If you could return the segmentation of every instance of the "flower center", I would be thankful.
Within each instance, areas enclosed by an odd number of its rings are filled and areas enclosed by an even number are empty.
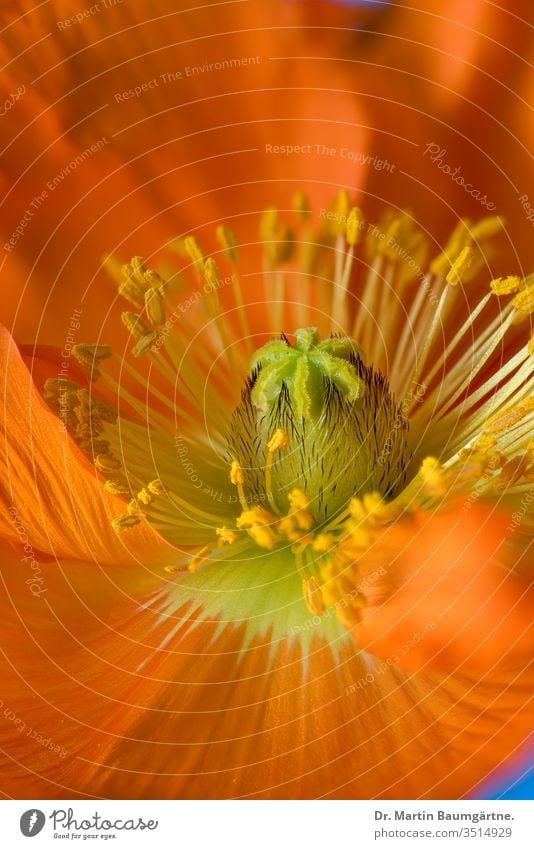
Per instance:
[[[283,636],[311,612],[321,616],[333,642],[339,638],[328,615],[333,608],[340,622],[356,622],[366,595],[358,565],[385,528],[412,511],[436,510],[444,501],[462,497],[465,511],[480,497],[510,498],[526,491],[534,478],[534,447],[532,440],[534,339],[527,340],[524,330],[534,310],[534,276],[494,278],[476,305],[465,314],[466,288],[486,268],[490,242],[505,226],[497,216],[474,223],[461,219],[446,246],[424,273],[429,245],[410,214],[387,211],[377,224],[367,223],[343,190],[325,217],[313,226],[309,204],[302,194],[295,195],[292,226],[274,210],[266,210],[260,223],[264,270],[260,281],[240,267],[238,238],[224,225],[217,227],[218,258],[207,257],[192,234],[167,245],[186,265],[149,269],[138,256],[122,268],[113,256],[106,263],[130,309],[121,318],[132,343],[129,356],[117,356],[107,344],[76,344],[71,353],[88,374],[84,388],[70,379],[68,369],[47,381],[45,396],[69,433],[106,479],[105,489],[124,498],[124,512],[111,521],[118,534],[145,522],[166,538],[172,548],[165,571],[172,576],[171,611],[173,615],[185,604],[199,605],[206,617],[246,621],[248,631]],[[315,326],[297,330],[292,341],[283,335],[251,354],[253,334],[309,324],[322,325],[323,341]],[[231,390],[235,376],[248,370],[248,377],[238,406]],[[346,327],[347,337],[334,334]]]
[[[351,338],[334,336],[321,342],[316,328],[296,330],[293,347],[285,336],[262,347],[252,357],[249,376],[240,403],[234,412],[228,441],[230,458],[241,470],[244,500],[248,504],[265,504],[274,514],[285,515],[290,510],[294,489],[303,494],[314,522],[323,522],[336,516],[353,497],[377,491],[387,500],[404,487],[410,455],[407,442],[408,425],[382,374],[364,364],[362,352]]]

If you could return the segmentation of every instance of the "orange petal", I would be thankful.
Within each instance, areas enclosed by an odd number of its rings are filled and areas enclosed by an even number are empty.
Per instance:
[[[342,186],[358,188],[366,168],[327,150],[345,147],[364,153],[367,144],[364,124],[343,72],[333,67],[325,76],[324,63],[303,57],[321,53],[320,41],[310,44],[296,5],[256,0],[236,5],[215,3],[187,10],[163,3],[166,13],[154,17],[143,4],[121,4],[60,31],[58,23],[73,16],[69,3],[55,2],[38,7],[24,2],[0,11],[8,32],[12,75],[3,80],[6,97],[17,79],[28,91],[13,107],[10,141],[2,161],[3,190],[9,197],[1,219],[4,242],[15,233],[15,245],[7,253],[3,272],[18,283],[2,314],[6,325],[16,316],[16,339],[59,344],[72,309],[83,307],[82,330],[87,341],[100,330],[115,293],[101,267],[101,257],[114,251],[124,258],[163,250],[170,237],[203,228],[215,249],[214,226],[239,218],[239,239],[257,241],[258,215],[271,204],[289,208],[294,190],[303,189],[311,194],[317,210]],[[20,239],[15,232],[29,207],[30,215]],[[51,33],[38,47],[25,49],[44,35]],[[32,200],[44,192],[47,197],[31,206]],[[102,146],[91,154],[90,147],[101,142]],[[28,11],[19,20],[19,7]]]
[[[408,676],[395,666],[356,650],[349,639],[327,646],[319,625],[308,656],[303,658],[298,636],[272,643],[269,632],[259,634],[247,649],[242,648],[243,626],[236,622],[202,621],[202,609],[178,608],[171,618],[130,596],[128,570],[121,570],[119,580],[76,563],[52,564],[43,569],[47,597],[34,597],[20,581],[19,553],[7,559],[0,634],[6,715],[0,725],[0,743],[9,759],[3,770],[4,791],[16,797],[64,798],[81,795],[117,798],[375,798],[456,798],[470,792],[487,772],[515,752],[530,731],[530,719],[524,709],[532,690],[534,675],[518,669],[482,676]]]
[[[21,541],[35,550],[59,557],[86,560],[94,564],[131,563],[159,563],[170,551],[169,546],[154,532],[148,529],[134,529],[126,535],[117,536],[109,521],[124,512],[124,502],[106,492],[94,468],[65,433],[61,431],[61,423],[51,412],[40,397],[12,339],[6,329],[0,328],[0,368],[2,391],[2,423],[3,447],[1,454],[1,498],[5,506],[0,519],[0,536],[17,543]]]
[[[511,574],[513,567],[518,572],[519,558],[514,562],[510,548],[509,517],[498,510],[482,505],[469,504],[434,515],[421,513],[405,519],[386,529],[368,554],[361,558],[356,567],[355,580],[361,587],[365,599],[361,609],[361,621],[354,629],[355,639],[360,646],[384,658],[395,656],[402,667],[408,670],[445,668],[455,673],[466,670],[501,668],[508,663],[526,663],[534,647],[534,631],[532,623],[532,585],[523,577]]]

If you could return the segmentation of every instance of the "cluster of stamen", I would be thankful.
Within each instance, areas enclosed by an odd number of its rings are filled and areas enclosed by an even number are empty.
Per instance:
[[[178,301],[188,273],[194,273],[209,318],[215,327],[228,376],[242,370],[246,356],[251,364],[241,402],[227,422],[230,476],[240,510],[194,511],[209,528],[205,543],[191,546],[184,568],[193,573],[228,550],[252,544],[271,553],[288,547],[294,555],[306,606],[317,615],[346,595],[353,599],[343,615],[349,624],[357,619],[366,594],[358,588],[357,563],[384,527],[411,511],[435,508],[447,498],[493,496],[514,489],[522,491],[534,482],[534,443],[529,437],[534,400],[531,389],[534,336],[489,378],[481,376],[508,331],[529,321],[534,311],[534,275],[493,278],[486,294],[442,352],[436,352],[440,330],[446,324],[452,298],[486,267],[491,240],[505,227],[497,215],[476,222],[461,219],[442,252],[429,263],[429,274],[421,272],[428,260],[429,243],[409,212],[388,211],[377,225],[367,224],[347,192],[342,190],[314,230],[309,199],[299,191],[292,200],[296,222],[287,222],[275,209],[266,210],[260,222],[267,285],[272,295],[272,323],[289,332],[281,313],[286,291],[285,266],[296,263],[303,282],[303,303],[315,280],[331,279],[333,286],[316,291],[319,310],[331,316],[332,328],[345,327],[347,335],[320,339],[315,328],[297,329],[293,345],[283,333],[250,357],[250,329],[238,265],[239,251],[236,235],[226,226],[217,227],[218,258],[229,265],[229,273],[224,277],[215,258],[206,255],[193,234],[177,240],[169,247],[189,262],[185,271],[167,276],[136,257],[123,266],[111,257],[106,265],[131,308],[123,313],[122,322],[131,339],[130,353],[156,367],[161,377],[172,381],[196,330]],[[125,499],[125,512],[112,521],[117,533],[147,522],[165,534],[172,525],[172,510],[187,508],[187,496],[167,481],[128,467],[115,434],[118,412],[98,397],[96,382],[124,398],[131,410],[144,420],[144,403],[116,382],[105,366],[113,351],[106,345],[78,344],[71,351],[87,374],[87,385],[60,378],[47,380],[45,396],[69,433],[106,479],[105,488]],[[382,281],[396,294],[417,327],[426,327],[412,371],[403,362],[404,329],[390,363],[382,363],[378,336],[369,317],[382,307]],[[464,428],[446,459],[413,455],[409,434],[432,429],[447,436],[455,427],[459,399],[466,410]],[[177,415],[184,432],[194,436],[200,422],[186,402],[178,411],[164,391],[150,387],[162,410],[153,412],[152,423],[168,434]],[[200,346],[188,363],[188,403],[213,360],[214,352]],[[245,354],[236,361],[231,329],[220,306],[223,288],[239,318]],[[360,242],[370,271],[359,287],[358,309],[349,291]],[[462,347],[470,332],[487,314],[491,314],[480,334],[480,351],[474,367]],[[383,375],[401,373],[398,403]],[[127,374],[146,388],[144,374],[125,359]],[[394,300],[384,322],[393,324],[402,311]],[[438,379],[445,365],[452,377],[444,391]],[[424,403],[410,395],[411,386],[424,386]],[[427,304],[434,287],[440,295]],[[171,565],[170,574],[183,567]]]

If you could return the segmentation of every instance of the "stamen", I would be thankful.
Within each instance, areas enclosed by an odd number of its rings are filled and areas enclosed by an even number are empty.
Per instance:
[[[239,500],[243,511],[248,511],[248,505],[245,496],[243,485],[245,481],[244,474],[237,460],[231,460],[230,480],[237,488]]]
[[[111,524],[114,530],[119,533],[132,528],[140,524],[141,520],[140,516],[132,515],[124,515],[119,517],[118,517],[111,520]]]
[[[236,524],[239,529],[246,529],[251,537],[261,548],[272,549],[276,546],[278,540],[273,530],[276,521],[276,517],[264,508],[260,506],[245,509],[238,518]]]
[[[495,279],[490,282],[490,287],[493,293],[500,296],[510,294],[515,292],[520,288],[521,280],[518,276],[508,276],[506,277],[500,277]]]
[[[220,544],[227,544],[231,545],[236,542],[238,538],[236,533],[224,526],[216,529],[216,533],[219,539]]]
[[[109,492],[113,494],[120,495],[126,495],[130,493],[130,489],[125,482],[115,479],[107,479],[104,485],[104,489]]]
[[[149,482],[147,486],[148,490],[154,495],[158,496],[162,496],[166,494],[166,490],[160,479],[156,479]]]
[[[346,237],[347,243],[351,246],[357,245],[360,239],[360,234],[364,224],[364,219],[360,209],[354,206],[351,210],[347,219],[346,228]]]
[[[311,216],[311,207],[308,195],[302,192],[297,192],[293,195],[292,204],[292,208],[296,213],[301,222],[307,222]]]
[[[534,396],[526,399],[516,406],[503,411],[494,416],[485,423],[484,430],[488,433],[497,433],[508,430],[514,426],[527,415],[534,410]]]
[[[277,452],[288,444],[288,433],[282,428],[277,428],[273,436],[267,444],[268,451],[267,455],[265,471],[265,483],[267,499],[272,510],[275,514],[279,512],[275,503],[272,490],[272,467],[275,453]]]
[[[476,222],[471,228],[470,231],[472,238],[476,241],[493,237],[502,231],[505,225],[505,219],[500,216],[490,216]]]
[[[147,317],[153,326],[158,329],[164,326],[166,321],[165,300],[161,290],[162,289],[150,287],[145,293],[145,304]]]
[[[303,578],[302,583],[302,589],[304,600],[308,609],[313,615],[322,616],[326,611],[326,606],[322,594],[321,587],[317,579],[313,576]]]
[[[71,353],[85,370],[91,381],[96,381],[100,376],[100,365],[106,359],[112,356],[112,351],[109,345],[99,345],[83,344],[81,343],[73,345]]]
[[[526,288],[517,294],[513,300],[513,305],[518,312],[524,315],[530,315],[534,310],[534,286],[530,286],[532,287]]]
[[[205,262],[205,257],[201,248],[198,242],[194,236],[190,235],[183,239],[183,246],[186,253],[192,261],[195,268],[200,275],[202,275]]]
[[[109,454],[99,454],[95,459],[95,465],[98,470],[106,474],[113,474],[122,468],[120,461],[116,458]]]
[[[471,267],[474,257],[474,253],[471,247],[465,247],[454,262],[449,272],[446,276],[446,280],[450,285],[455,286],[461,283],[466,272]]]
[[[236,237],[234,233],[230,228],[221,225],[216,228],[216,236],[225,253],[226,258],[231,262],[238,262],[239,254]]]

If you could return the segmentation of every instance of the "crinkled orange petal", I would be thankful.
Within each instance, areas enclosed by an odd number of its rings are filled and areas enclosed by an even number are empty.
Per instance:
[[[344,66],[357,83],[358,98],[367,126],[372,127],[369,148],[379,163],[369,168],[365,181],[366,213],[372,221],[387,204],[410,208],[419,222],[437,240],[435,254],[460,216],[475,218],[498,213],[506,218],[508,235],[502,242],[493,272],[509,273],[531,255],[532,221],[523,202],[533,199],[528,187],[532,182],[530,93],[534,84],[534,40],[523,0],[501,3],[455,0],[407,0],[401,3],[363,4],[344,12],[353,21],[352,30],[338,31],[338,50],[346,60],[324,61],[325,68]],[[436,145],[435,161],[431,161],[430,145]],[[394,170],[380,166],[380,160],[387,160]]]
[[[406,518],[387,528],[369,551],[354,565],[355,582],[361,586],[364,599],[361,609],[361,622],[353,629],[357,644],[383,658],[396,656],[401,666],[408,670],[444,668],[456,675],[466,670],[489,669],[508,663],[529,664],[534,647],[532,568],[525,572],[528,555],[528,540],[525,536],[523,551],[510,545],[517,536],[510,528],[510,516],[500,510],[467,500],[452,509],[432,515],[422,512]]]
[[[124,501],[106,492],[93,466],[78,449],[67,434],[61,431],[61,422],[48,408],[40,397],[11,337],[4,328],[0,328],[0,367],[2,407],[1,499],[4,506],[0,518],[0,535],[7,540],[29,542],[34,549],[60,558],[73,558],[88,561],[93,565],[120,563],[157,563],[172,553],[170,546],[149,528],[133,529],[128,535],[118,536],[110,525],[111,519],[124,513]]]
[[[0,725],[4,792],[17,797],[61,798],[82,795],[118,798],[317,798],[455,798],[469,793],[488,772],[517,751],[530,730],[530,715],[525,709],[532,692],[534,674],[518,667],[497,668],[479,675],[438,673],[409,676],[395,665],[358,651],[349,641],[333,648],[325,644],[318,625],[308,658],[303,658],[298,636],[272,645],[269,633],[259,635],[244,649],[242,624],[202,621],[202,608],[179,607],[173,616],[162,617],[147,594],[132,594],[130,569],[95,570],[82,563],[44,564],[41,572],[47,593],[37,598],[21,584],[21,551],[5,558],[2,611],[2,674],[10,715]]]
[[[30,10],[25,2],[2,9],[9,36],[10,74],[3,80],[6,96],[18,80],[31,94],[15,102],[1,174],[9,203],[4,205],[0,226],[7,243],[30,206],[31,219],[6,255],[4,273],[18,282],[5,307],[3,321],[10,324],[24,286],[13,332],[19,340],[61,344],[72,308],[81,308],[84,342],[103,329],[115,293],[100,265],[103,255],[115,252],[126,259],[162,250],[170,238],[201,228],[210,248],[215,247],[214,230],[217,223],[238,223],[240,241],[257,240],[258,216],[269,205],[290,206],[293,192],[306,189],[320,208],[343,186],[354,189],[361,184],[366,168],[327,151],[344,147],[366,151],[368,134],[345,75],[304,56],[322,50],[308,41],[297,5],[256,1],[236,4],[207,3],[203,8],[183,9],[170,2],[123,4],[59,31],[57,23],[73,15],[70,3],[54,2]],[[17,47],[34,43],[43,32],[53,36],[22,54]],[[30,202],[44,191],[48,196],[32,208]],[[261,256],[257,250],[254,271],[261,271]],[[81,153],[83,162],[69,166]],[[145,91],[129,93],[145,83]],[[17,20],[18,9],[28,12]],[[101,147],[91,154],[91,144]]]

